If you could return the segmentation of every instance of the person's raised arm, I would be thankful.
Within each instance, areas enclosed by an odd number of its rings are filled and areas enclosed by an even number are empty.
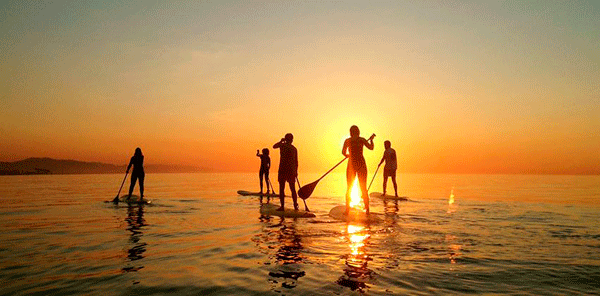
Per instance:
[[[273,149],[277,149],[281,147],[285,142],[285,140],[283,137],[281,140],[273,145]]]
[[[373,133],[369,139],[365,141],[365,148],[366,146],[369,150],[373,150],[374,148],[373,138],[375,137],[375,133],[374,135]]]
[[[258,157],[262,156],[259,154],[259,150],[257,150],[256,155]]]

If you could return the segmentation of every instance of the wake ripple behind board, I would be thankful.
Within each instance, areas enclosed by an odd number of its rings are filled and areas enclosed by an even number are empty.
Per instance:
[[[152,201],[145,198],[144,199],[140,201],[140,196],[136,195],[131,195],[130,198],[127,194],[120,197],[119,198],[119,202],[121,202],[131,204],[150,204],[151,202]]]

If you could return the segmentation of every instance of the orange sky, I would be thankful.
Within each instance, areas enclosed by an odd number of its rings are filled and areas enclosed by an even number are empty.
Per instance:
[[[383,154],[383,140],[390,140],[399,157],[399,172],[479,173],[600,173],[599,35],[600,7],[595,1],[528,1],[368,2],[357,1],[292,3],[266,2],[176,2],[122,1],[32,2],[10,1],[0,4],[0,137],[0,161],[12,161],[30,157],[51,157],[124,164],[139,145],[150,163],[187,164],[227,171],[258,171],[259,159],[254,156],[256,149],[269,148],[287,132],[294,133],[302,172],[324,172],[342,158],[341,146],[351,124],[358,125],[364,137],[376,132],[375,150],[364,152],[372,171]],[[278,163],[278,151],[272,151],[274,164]]]

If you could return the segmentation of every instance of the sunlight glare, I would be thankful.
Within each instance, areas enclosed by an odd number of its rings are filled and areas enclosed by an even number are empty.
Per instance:
[[[451,192],[448,202],[448,208],[447,213],[450,214],[456,211],[455,202],[455,196],[453,192],[453,188],[452,187]]]
[[[352,187],[350,197],[350,207],[357,209],[363,209],[363,207],[361,203],[362,201],[360,190],[358,182],[358,178],[355,178]]]
[[[364,241],[370,236],[367,234],[362,233],[365,227],[356,225],[349,224],[347,227],[347,232],[349,236],[350,243],[349,246],[351,250],[353,256],[358,256],[364,253],[363,249],[364,245]]]

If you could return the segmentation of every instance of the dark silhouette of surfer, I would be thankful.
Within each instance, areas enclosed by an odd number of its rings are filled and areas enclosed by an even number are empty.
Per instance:
[[[359,128],[354,124],[350,129],[350,138],[346,139],[343,146],[342,153],[345,156],[349,158],[347,169],[347,181],[346,204],[346,209],[345,214],[349,214],[350,195],[352,186],[355,178],[358,177],[358,182],[361,190],[361,194],[367,215],[370,213],[369,204],[369,199],[366,182],[367,176],[367,168],[363,153],[363,147],[366,147],[372,151],[374,147],[373,139],[376,135],[374,134],[367,140],[361,137]]]
[[[270,192],[270,186],[269,173],[271,162],[270,163],[269,151],[267,148],[263,148],[265,149],[262,149],[262,154],[260,154],[258,149],[256,156],[260,157],[261,161],[260,172],[259,170],[260,188],[260,192],[262,195],[263,191],[263,178],[264,176],[266,186],[267,188],[267,192],[265,193],[269,194]]]
[[[144,157],[140,148],[139,147],[135,149],[134,155],[131,159],[126,172],[127,174],[133,165],[133,170],[131,176],[131,182],[130,184],[128,198],[130,198],[133,192],[136,183],[139,179],[140,201],[143,199],[144,191],[144,181],[145,175],[143,165]]]
[[[397,163],[396,151],[391,147],[391,143],[388,139],[384,143],[385,150],[382,158],[379,164],[380,165],[385,162],[383,178],[383,195],[386,195],[387,181],[388,177],[391,177],[395,193],[395,197],[398,197],[396,177]]]
[[[295,183],[298,173],[298,155],[296,147],[292,146],[293,139],[293,135],[289,133],[272,147],[275,149],[280,149],[280,159],[278,173],[279,191],[281,207],[276,210],[279,211],[284,211],[284,195],[285,183],[287,182],[290,188],[295,210],[298,210],[297,195],[295,187]]]

